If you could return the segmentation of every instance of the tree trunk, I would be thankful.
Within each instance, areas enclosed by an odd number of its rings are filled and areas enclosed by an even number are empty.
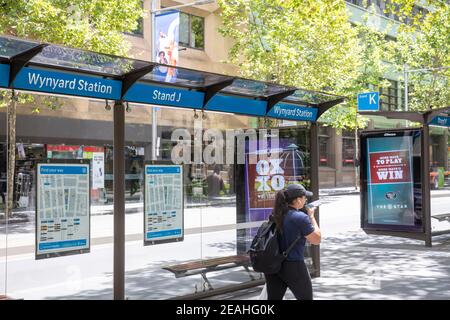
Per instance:
[[[12,90],[11,100],[7,108],[7,123],[8,127],[7,138],[8,161],[7,176],[7,190],[6,213],[5,211],[6,217],[11,217],[14,203],[13,199],[14,189],[15,158],[16,136],[16,112],[17,96],[14,90]]]

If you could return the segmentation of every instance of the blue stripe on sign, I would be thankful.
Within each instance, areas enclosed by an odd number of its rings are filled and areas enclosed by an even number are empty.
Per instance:
[[[44,165],[40,166],[40,174],[88,174],[88,166],[65,166],[59,165],[57,166]]]
[[[266,111],[267,103],[266,101],[250,99],[251,98],[237,97],[217,94],[206,104],[205,110],[209,110],[214,111],[235,113],[248,115],[261,116],[265,116]]]
[[[132,102],[143,103],[147,103],[160,105],[190,108],[201,109],[203,105],[204,96],[203,92],[185,90],[181,89],[166,87],[152,85],[148,84],[138,83],[132,86],[124,96],[124,100]]]
[[[45,243],[40,243],[39,246],[39,250],[45,250],[60,249],[64,248],[77,247],[86,246],[87,242],[86,238],[81,240],[74,240],[64,241]]]
[[[153,166],[149,165],[147,166],[146,167],[146,174],[177,174],[181,172],[181,168],[177,166],[166,166],[168,167],[162,166]]]
[[[309,107],[295,105],[293,104],[282,103],[278,103],[268,112],[267,116],[269,117],[285,119],[300,121],[310,121],[314,122],[317,118],[318,109]]]
[[[14,88],[36,91],[72,95],[97,98],[116,100],[120,99],[121,95],[122,82],[120,81],[90,76],[86,76],[78,74],[65,72],[59,72],[43,70],[30,67],[24,67],[19,73],[13,83]]]
[[[6,64],[0,64],[0,87],[8,87],[9,85],[9,78],[10,66]]]
[[[157,238],[162,237],[173,236],[177,236],[181,235],[181,229],[172,229],[174,230],[169,230],[154,232],[148,232],[146,236],[147,236],[147,239]]]
[[[450,127],[450,117],[442,116],[438,116],[434,118],[433,119],[429,124],[431,125],[442,126]]]

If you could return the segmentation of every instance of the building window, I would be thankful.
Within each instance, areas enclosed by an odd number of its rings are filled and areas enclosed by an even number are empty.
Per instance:
[[[380,106],[382,111],[396,111],[400,109],[399,100],[399,90],[398,81],[391,80],[387,80],[390,84],[390,86],[385,88],[381,87],[380,88]]]
[[[331,166],[330,154],[329,150],[330,140],[329,128],[327,127],[319,127],[319,165],[322,166]]]
[[[342,133],[342,156],[343,166],[346,167],[350,166],[354,166],[355,162],[355,140],[354,131],[347,130],[343,130]]]
[[[131,34],[139,36],[143,36],[143,17],[140,17],[138,20],[138,24],[136,28],[137,29],[134,29],[131,33]]]
[[[204,49],[204,18],[184,13],[180,13],[179,41],[180,45],[185,47],[199,49]]]

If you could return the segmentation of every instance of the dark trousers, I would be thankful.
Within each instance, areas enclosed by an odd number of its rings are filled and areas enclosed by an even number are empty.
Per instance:
[[[281,270],[277,274],[265,275],[267,288],[268,300],[282,300],[288,287],[292,292],[297,300],[313,300],[312,285],[310,275],[304,261],[284,261]]]

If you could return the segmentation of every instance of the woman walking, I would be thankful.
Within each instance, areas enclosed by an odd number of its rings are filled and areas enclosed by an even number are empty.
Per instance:
[[[304,261],[304,252],[306,240],[315,245],[319,244],[321,240],[321,232],[314,217],[315,208],[306,208],[307,214],[299,210],[303,208],[307,200],[307,196],[312,196],[313,194],[305,189],[302,185],[296,184],[290,184],[285,191],[279,191],[276,196],[274,207],[271,218],[275,223],[277,230],[280,235],[279,242],[280,246],[280,250],[285,251],[300,235],[300,238],[283,263],[280,271],[275,274],[265,274],[267,288],[268,300],[282,300],[288,287],[298,300],[313,300],[312,286],[310,275]]]

